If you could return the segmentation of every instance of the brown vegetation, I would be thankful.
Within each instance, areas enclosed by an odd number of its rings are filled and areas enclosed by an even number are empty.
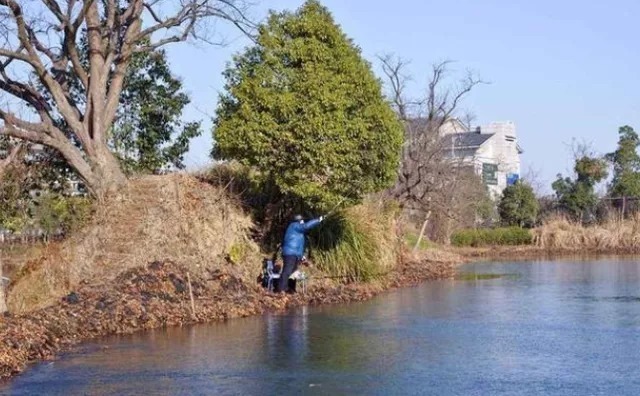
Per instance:
[[[449,248],[449,251],[467,258],[498,259],[520,259],[543,258],[563,256],[585,256],[615,254],[640,254],[640,216],[624,219],[614,216],[605,221],[587,226],[560,216],[557,216],[546,221],[540,226],[530,231],[533,237],[531,245],[466,247]]]
[[[565,251],[588,251],[602,253],[635,253],[640,252],[640,215],[627,219],[622,219],[618,217],[613,217],[601,223],[588,226],[560,217],[548,220],[545,224],[533,230],[534,238],[534,245],[544,250]]]
[[[49,245],[41,258],[31,261],[16,273],[9,291],[8,302],[10,311],[16,313],[46,306],[56,301],[84,280],[90,282],[112,279],[123,270],[144,265],[154,260],[169,260],[185,264],[193,272],[201,272],[207,269],[221,267],[237,276],[248,279],[253,275],[249,269],[257,262],[258,247],[247,237],[252,223],[226,191],[200,182],[187,175],[148,176],[132,180],[119,196],[99,207],[91,223],[63,243]]]

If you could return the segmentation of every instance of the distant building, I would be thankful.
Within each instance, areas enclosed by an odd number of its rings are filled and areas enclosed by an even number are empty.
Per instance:
[[[494,198],[499,197],[505,188],[520,179],[520,155],[524,152],[518,143],[515,124],[509,121],[505,122],[493,122],[485,126],[479,126],[470,130],[459,121],[455,119],[450,119],[441,127],[440,132],[445,138],[444,148],[451,157],[460,158],[463,163],[473,166],[476,173],[480,176]]]

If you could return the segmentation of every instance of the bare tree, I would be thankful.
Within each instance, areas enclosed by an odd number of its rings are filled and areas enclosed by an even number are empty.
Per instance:
[[[522,181],[526,182],[533,190],[536,197],[540,197],[544,196],[545,190],[545,183],[541,175],[541,170],[538,168],[533,168],[532,166],[528,166],[524,172],[523,171]]]
[[[209,41],[206,21],[225,20],[248,32],[251,26],[245,15],[247,4],[244,0],[36,0],[0,0],[0,94],[0,134],[48,146],[58,151],[77,172],[94,195],[98,196],[118,189],[125,181],[125,176],[107,144],[116,113],[126,71],[135,52],[151,50],[172,43],[194,38]],[[80,43],[80,35],[85,30],[87,37],[88,65],[81,63],[83,47]],[[69,90],[71,84],[78,84],[80,93],[72,94],[78,90]]]
[[[463,211],[454,204],[468,205],[470,196],[460,193],[472,185],[477,187],[477,183],[472,183],[474,159],[463,152],[465,145],[464,138],[456,134],[442,134],[442,129],[455,118],[462,120],[464,128],[469,128],[471,116],[459,114],[462,101],[476,86],[484,82],[469,72],[454,86],[446,85],[451,62],[447,61],[433,65],[425,97],[416,100],[407,97],[406,89],[409,78],[405,73],[407,62],[388,55],[379,58],[390,89],[389,96],[405,128],[405,142],[403,147],[397,182],[390,193],[408,210],[422,214],[423,220],[420,234],[416,246],[418,246],[427,227],[427,222],[433,218],[438,219],[443,231],[440,240],[447,242],[451,227],[451,222],[456,220]]]

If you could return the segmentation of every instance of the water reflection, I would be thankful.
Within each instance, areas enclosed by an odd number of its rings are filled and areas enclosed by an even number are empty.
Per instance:
[[[286,313],[181,329],[173,329],[102,340],[53,363],[39,365],[0,388],[1,394],[299,394],[576,394],[640,394],[640,370],[637,364],[640,347],[640,264],[634,259],[583,262],[572,260],[518,263],[480,263],[464,268],[469,272],[519,275],[494,279],[432,282],[419,287],[387,294],[365,303],[329,307],[305,308]]]

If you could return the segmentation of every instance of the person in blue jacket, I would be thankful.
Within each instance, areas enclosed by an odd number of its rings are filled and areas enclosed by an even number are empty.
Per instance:
[[[289,292],[288,281],[289,277],[297,270],[299,263],[303,260],[305,249],[306,233],[323,222],[324,216],[305,222],[301,215],[295,215],[292,221],[287,228],[283,239],[282,246],[283,268],[279,281],[278,291],[283,292]]]

